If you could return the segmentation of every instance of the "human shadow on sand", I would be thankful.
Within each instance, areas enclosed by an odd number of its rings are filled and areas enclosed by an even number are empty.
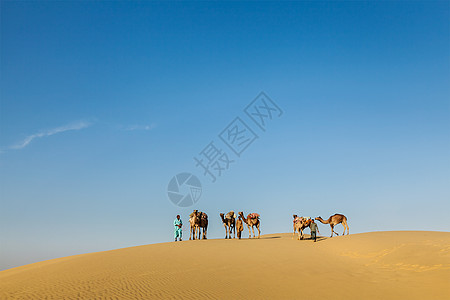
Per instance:
[[[322,237],[324,236],[321,237],[317,237],[316,242],[324,241],[325,240],[330,239],[327,237]],[[308,240],[312,240],[310,237]]]

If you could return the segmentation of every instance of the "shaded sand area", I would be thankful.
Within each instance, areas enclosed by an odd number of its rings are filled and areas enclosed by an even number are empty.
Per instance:
[[[0,272],[0,299],[147,299],[151,298],[196,299],[317,299],[323,296],[332,299],[450,299],[450,232],[371,232],[340,237],[322,238],[316,243],[310,240],[297,241],[291,239],[292,234],[274,234],[262,236],[261,239],[187,241],[148,245],[68,257],[36,263]]]

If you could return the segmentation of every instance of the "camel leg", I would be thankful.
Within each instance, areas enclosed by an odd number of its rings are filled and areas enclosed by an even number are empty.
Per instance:
[[[349,227],[347,222],[345,220],[343,223],[344,227],[344,231],[343,236],[345,233],[345,229],[347,229],[347,235],[349,235]]]
[[[334,231],[334,225],[329,225],[331,226],[332,234],[332,236],[334,232],[338,237],[340,235],[338,233]]]
[[[260,227],[258,223],[257,227],[258,233],[258,240],[260,237]]]
[[[335,230],[334,232],[338,237],[339,235]]]
[[[250,225],[246,225],[248,226],[249,234],[249,240],[251,237],[251,232]]]

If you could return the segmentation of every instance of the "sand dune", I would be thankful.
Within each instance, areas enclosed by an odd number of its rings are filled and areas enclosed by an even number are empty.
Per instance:
[[[291,234],[274,234],[262,236],[261,239],[188,241],[148,245],[74,256],[41,262],[0,272],[0,299],[127,299],[171,298],[176,299],[319,299],[331,296],[335,299],[450,299],[450,232],[372,232],[341,237],[323,238],[315,243],[310,240],[291,240]]]

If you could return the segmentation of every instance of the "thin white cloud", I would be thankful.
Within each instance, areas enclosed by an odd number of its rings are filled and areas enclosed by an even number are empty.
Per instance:
[[[125,127],[124,130],[128,131],[139,130],[144,130],[146,131],[154,129],[157,126],[154,124],[150,124],[152,125],[133,125]]]
[[[60,133],[68,131],[79,130],[86,128],[93,124],[89,123],[91,122],[83,121],[80,121],[72,123],[66,125],[42,131],[32,135],[27,136],[24,140],[16,144],[9,147],[11,149],[21,149],[29,145],[34,139],[46,137],[54,135]]]

